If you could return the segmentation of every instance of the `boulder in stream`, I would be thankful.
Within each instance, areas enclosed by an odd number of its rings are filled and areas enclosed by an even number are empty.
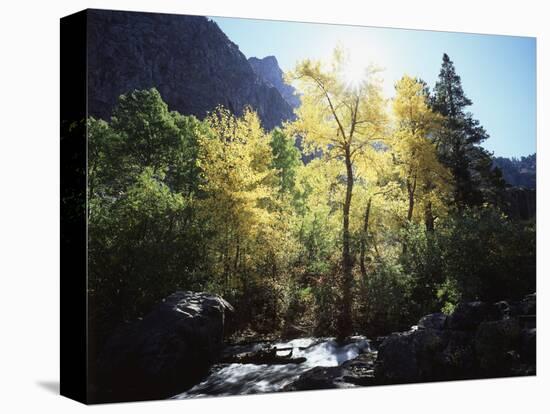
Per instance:
[[[166,398],[196,383],[219,357],[223,343],[225,312],[232,309],[231,305],[221,297],[203,292],[177,291],[166,298],[141,320],[116,332],[107,342],[99,358],[98,382],[100,387],[95,398],[100,402],[155,399]]]

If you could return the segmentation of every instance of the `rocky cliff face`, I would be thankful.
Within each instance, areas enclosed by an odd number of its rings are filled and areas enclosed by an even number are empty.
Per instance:
[[[292,109],[275,87],[260,80],[236,44],[230,41],[214,22],[200,16],[173,15],[99,10],[88,10],[88,73],[89,115],[108,119],[119,95],[135,89],[157,88],[171,109],[184,114],[192,114],[202,118],[209,111],[221,104],[239,115],[247,104],[257,111],[264,127],[269,130],[293,116]]]
[[[296,95],[296,90],[284,81],[284,76],[282,71],[275,56],[268,56],[262,59],[254,57],[249,58],[248,61],[256,74],[261,81],[276,88],[288,104],[293,108],[297,108],[300,104],[300,100],[298,95]]]

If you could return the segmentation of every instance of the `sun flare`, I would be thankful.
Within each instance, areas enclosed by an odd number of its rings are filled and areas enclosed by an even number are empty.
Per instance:
[[[364,62],[362,62],[356,59],[349,59],[344,65],[342,72],[342,78],[344,82],[347,86],[355,88],[361,84],[365,79],[367,73],[367,69],[368,65]]]

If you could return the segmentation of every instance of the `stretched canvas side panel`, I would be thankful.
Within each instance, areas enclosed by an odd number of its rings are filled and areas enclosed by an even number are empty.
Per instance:
[[[60,222],[61,242],[60,325],[61,332],[60,343],[60,393],[65,396],[86,403],[88,394],[87,367],[87,274],[86,175],[87,154],[86,135],[87,92],[86,77],[86,28],[87,12],[83,11],[61,19],[60,26],[60,99],[61,103],[60,110],[61,133],[60,148],[61,153],[60,164],[61,218]]]

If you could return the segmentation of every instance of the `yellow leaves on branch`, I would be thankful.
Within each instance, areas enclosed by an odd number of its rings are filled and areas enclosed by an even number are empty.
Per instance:
[[[267,231],[269,227],[274,225],[275,217],[271,208],[275,202],[275,190],[270,184],[273,180],[274,172],[271,168],[272,155],[268,137],[261,127],[260,121],[255,112],[247,108],[239,118],[226,109],[219,107],[206,118],[210,128],[210,133],[200,137],[200,165],[204,175],[204,181],[201,187],[209,196],[203,201],[208,206],[203,210],[220,222],[218,228],[228,228],[232,234],[247,235],[256,235],[260,231]]]
[[[361,79],[350,84],[345,76],[348,60],[341,49],[336,49],[332,61],[327,64],[318,61],[307,59],[298,63],[293,71],[287,73],[286,79],[300,89],[302,105],[296,110],[297,120],[286,126],[289,133],[300,137],[305,151],[309,153],[322,154],[327,167],[322,169],[326,177],[324,196],[329,204],[334,195],[334,186],[325,187],[328,182],[343,184],[345,160],[353,165],[354,192],[359,197],[356,209],[362,209],[372,197],[374,204],[385,204],[388,214],[401,217],[412,197],[416,206],[415,217],[422,219],[422,205],[429,203],[439,216],[445,211],[445,199],[451,186],[451,176],[439,161],[434,139],[442,125],[443,118],[430,110],[425,83],[405,75],[396,85],[396,94],[390,105],[383,95],[377,68],[367,67]],[[356,216],[360,218],[361,212],[357,210]],[[318,199],[319,195],[311,196]]]
[[[439,162],[435,145],[434,138],[442,124],[442,117],[430,110],[423,83],[406,75],[396,83],[396,95],[393,101],[394,127],[392,132],[391,149],[393,159],[397,174],[414,199],[419,202],[429,202],[441,207],[445,204],[439,202],[449,190],[451,179],[449,171]]]
[[[377,70],[373,68],[366,68],[364,77],[354,84],[347,83],[344,76],[346,62],[342,51],[337,49],[330,65],[324,67],[321,62],[307,59],[297,64],[295,69],[287,74],[287,79],[293,81],[302,93],[302,103],[296,112],[297,120],[289,127],[293,133],[302,137],[305,149],[310,152],[321,150],[332,156],[344,156],[347,150],[354,158],[364,153],[374,141],[383,139],[387,122],[384,99],[381,92],[381,81],[376,76]]]

